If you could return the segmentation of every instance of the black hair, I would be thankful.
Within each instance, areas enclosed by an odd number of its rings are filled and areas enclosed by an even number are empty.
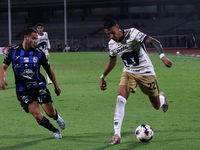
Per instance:
[[[116,20],[111,18],[110,18],[106,19],[106,20],[104,24],[104,29],[110,29],[112,27],[116,26],[117,24]]]
[[[42,27],[44,26],[40,23],[39,23],[35,26],[39,27],[37,26],[42,26]]]
[[[31,35],[32,32],[37,33],[37,31],[33,28],[26,28],[24,31],[23,36],[27,35],[27,36]]]

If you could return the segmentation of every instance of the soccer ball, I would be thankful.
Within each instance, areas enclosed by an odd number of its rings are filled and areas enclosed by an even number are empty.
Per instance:
[[[145,142],[146,142],[150,141],[153,137],[154,133],[152,128],[151,127],[151,126],[145,124],[141,124],[143,125],[138,126],[136,130],[135,131],[135,135],[138,141]]]

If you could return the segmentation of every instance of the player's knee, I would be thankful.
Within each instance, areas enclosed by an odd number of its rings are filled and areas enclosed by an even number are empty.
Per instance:
[[[50,118],[54,118],[56,115],[54,111],[52,112],[46,112],[46,113]]]
[[[43,119],[43,115],[35,113],[36,114],[32,114],[34,118],[38,121],[41,121]]]

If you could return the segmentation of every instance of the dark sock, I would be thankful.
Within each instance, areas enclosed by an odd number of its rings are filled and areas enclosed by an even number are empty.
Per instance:
[[[58,113],[56,109],[55,108],[56,114],[56,116],[52,119],[57,120],[58,118]]]
[[[43,119],[41,121],[37,121],[39,125],[40,125],[53,132],[55,132],[59,130],[53,126],[46,117],[43,116]]]

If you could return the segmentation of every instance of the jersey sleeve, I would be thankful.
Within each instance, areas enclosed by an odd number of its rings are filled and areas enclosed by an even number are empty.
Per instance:
[[[142,43],[144,42],[144,39],[146,39],[147,35],[142,32],[141,33],[138,29],[132,28],[131,37],[135,40]]]
[[[114,53],[110,51],[109,56],[110,57],[115,58],[113,57],[117,57],[117,54]]]
[[[9,66],[12,60],[12,55],[13,49],[11,48],[8,50],[7,50],[3,63]]]
[[[43,54],[45,53],[41,51],[41,63],[44,69],[46,70],[50,68],[50,65],[48,60],[47,59],[45,54]]]
[[[117,53],[115,53],[114,49],[114,45],[113,41],[110,41],[108,44],[109,52],[109,56],[112,57],[117,57]]]
[[[46,31],[47,39],[47,48],[50,49],[51,49],[50,42],[48,37],[48,33]]]

